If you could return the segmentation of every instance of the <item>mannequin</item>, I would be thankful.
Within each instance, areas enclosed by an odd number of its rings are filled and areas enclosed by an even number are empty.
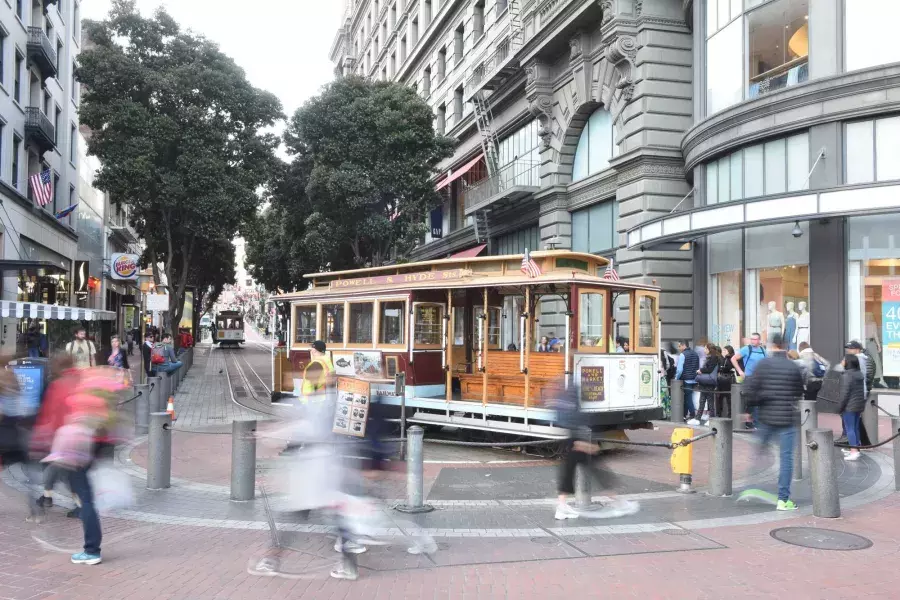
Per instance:
[[[786,302],[786,321],[784,335],[784,339],[789,350],[796,350],[798,345],[796,338],[797,338],[797,314],[794,310],[794,302]]]
[[[776,303],[773,301],[769,301],[767,307],[768,314],[767,317],[767,339],[768,343],[771,343],[775,336],[783,337],[785,326],[785,322],[784,315],[780,312],[776,310]]]
[[[797,328],[796,341],[797,345],[804,342],[809,343],[810,341],[810,314],[807,310],[807,303],[802,301],[798,303],[799,313],[797,317]]]

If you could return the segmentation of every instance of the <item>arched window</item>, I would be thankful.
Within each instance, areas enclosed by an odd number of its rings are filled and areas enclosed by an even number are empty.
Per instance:
[[[582,132],[576,147],[572,176],[573,182],[580,180],[608,168],[610,159],[619,153],[615,141],[615,128],[612,123],[611,116],[607,110],[600,108],[590,116]]]

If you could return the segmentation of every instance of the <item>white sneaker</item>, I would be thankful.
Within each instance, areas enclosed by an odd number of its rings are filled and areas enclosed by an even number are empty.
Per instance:
[[[358,579],[358,570],[349,568],[342,565],[331,571],[330,575],[332,578],[339,579],[354,581]]]
[[[844,456],[844,460],[847,461],[856,461],[860,459],[861,457],[861,453],[857,452],[858,453],[850,453]]]
[[[708,413],[706,414],[704,414],[701,418],[702,421],[705,422],[709,421],[710,417]]]
[[[574,519],[578,518],[579,514],[577,510],[567,504],[558,504],[557,507],[554,518],[557,520]]]
[[[842,448],[841,451],[844,455],[849,455],[851,452],[851,450],[847,448]]]
[[[360,554],[366,552],[367,548],[352,541],[347,541],[342,544],[340,538],[337,538],[334,545],[334,552],[345,552],[352,554]]]
[[[686,423],[689,425],[696,426],[700,425],[700,421],[695,418],[690,420]]]

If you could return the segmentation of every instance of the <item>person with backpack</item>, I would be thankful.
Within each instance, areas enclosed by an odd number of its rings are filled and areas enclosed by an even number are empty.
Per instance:
[[[742,347],[739,352],[732,356],[731,362],[734,367],[738,377],[742,379],[751,377],[757,366],[762,360],[766,358],[766,350],[761,344],[761,335],[757,332],[751,333],[750,343]],[[752,412],[752,420],[746,424],[748,429],[753,429],[758,421],[756,411]]]
[[[801,342],[799,346],[799,354],[800,358],[807,370],[808,374],[808,378],[804,398],[806,400],[816,400],[823,383],[824,378],[831,366],[829,362],[819,355],[813,350],[808,342]]]
[[[173,339],[171,334],[167,333],[163,335],[162,343],[154,347],[150,358],[158,372],[170,373],[175,371],[181,367],[183,363],[177,359],[172,343]]]
[[[88,368],[92,367],[96,365],[96,349],[93,343],[86,338],[86,329],[80,326],[75,333],[75,339],[67,344],[66,349],[66,353],[72,357],[75,367],[79,369]]]

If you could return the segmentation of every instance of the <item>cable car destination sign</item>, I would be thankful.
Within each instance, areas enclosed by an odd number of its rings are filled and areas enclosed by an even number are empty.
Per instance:
[[[418,283],[446,281],[454,281],[463,279],[472,275],[472,271],[468,269],[450,269],[452,270],[434,271],[363,277],[359,278],[335,280],[330,282],[329,287],[335,289],[356,288],[383,285]]]

